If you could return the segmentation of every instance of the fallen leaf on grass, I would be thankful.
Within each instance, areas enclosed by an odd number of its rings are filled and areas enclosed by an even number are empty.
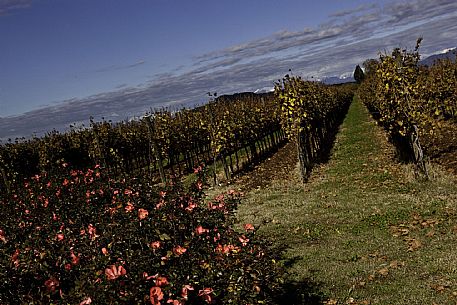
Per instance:
[[[338,301],[334,299],[330,299],[326,301],[323,303],[326,305],[337,305],[338,303]]]
[[[413,239],[409,239],[408,243],[409,249],[408,247],[407,252],[412,252],[418,250],[422,245],[422,244],[419,240],[412,238]]]
[[[433,230],[429,231],[426,235],[426,237],[431,237],[435,235],[435,231]]]
[[[432,284],[429,286],[437,292],[440,293],[444,291],[446,287],[442,285],[436,284]]]
[[[382,275],[383,276],[387,276],[389,272],[390,271],[386,268],[381,268],[383,269],[378,270],[378,273]]]
[[[404,262],[400,262],[397,260],[395,260],[391,262],[389,266],[391,267],[389,268],[396,269],[405,265],[405,263]]]

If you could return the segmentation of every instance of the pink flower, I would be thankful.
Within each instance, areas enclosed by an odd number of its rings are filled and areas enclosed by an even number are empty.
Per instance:
[[[191,201],[185,209],[187,211],[192,212],[194,208],[195,209],[198,205],[196,203],[192,202]]]
[[[155,250],[155,249],[159,249],[161,246],[161,242],[159,241],[153,241],[155,242],[151,242],[150,247]]]
[[[0,240],[5,243],[7,242],[5,235],[5,233],[1,228],[0,231]]]
[[[72,263],[73,265],[77,265],[78,264],[80,260],[80,255],[78,254],[79,255],[75,255],[73,251],[71,251],[71,255],[70,253],[72,259]]]
[[[130,212],[134,210],[134,206],[133,205],[131,202],[128,202],[126,208],[125,206],[125,211],[128,212]]]
[[[160,305],[160,301],[163,299],[164,295],[161,288],[159,287],[152,287],[150,290],[150,300],[152,305]]]
[[[188,293],[189,291],[193,291],[195,289],[190,285],[184,285],[181,291],[181,296],[184,300],[188,300]]]
[[[104,246],[101,250],[101,251],[106,257],[108,254],[109,256],[108,251]]]
[[[111,265],[111,266],[105,269],[105,274],[108,280],[114,280],[121,276],[125,275],[127,273],[123,266],[116,267],[115,265]]]
[[[165,201],[162,199],[160,199],[158,204],[156,204],[156,209],[158,209],[165,205]]]
[[[140,220],[141,220],[145,219],[148,215],[148,211],[145,209],[140,208],[138,212],[138,216]]]
[[[92,301],[90,297],[85,298],[82,302],[81,301],[79,305],[88,305],[92,303]]]
[[[173,305],[183,305],[183,303],[178,300],[175,300],[169,299],[167,302],[168,305],[169,303]]]
[[[158,276],[155,281],[156,286],[161,287],[168,285],[169,283],[166,277]]]
[[[196,184],[196,186],[198,190],[202,190],[203,186],[202,182],[198,181]]]
[[[212,302],[212,298],[211,294],[213,293],[213,289],[211,288],[204,288],[203,290],[199,290],[199,292],[198,296],[201,296],[207,303],[211,303]]]
[[[154,278],[157,276],[149,276],[147,272],[143,272],[143,279],[148,280],[152,279],[150,278]]]
[[[91,224],[89,224],[88,229],[88,233],[91,239],[93,240],[98,237],[100,236],[96,234],[96,228]]]
[[[19,258],[20,250],[18,249],[16,249],[11,258],[11,261],[12,259],[14,265],[16,266],[14,267],[18,267],[19,263],[19,259],[17,258]]]
[[[160,197],[164,198],[166,195],[166,191],[160,191],[159,193]]]
[[[204,233],[205,233],[210,231],[208,229],[204,229],[202,226],[198,226],[195,231],[196,231],[197,235],[200,235]]]
[[[125,189],[124,194],[127,195],[131,195],[133,192],[131,190],[127,189]]]
[[[179,256],[185,253],[187,250],[186,248],[179,246],[178,246],[174,248],[173,251],[177,256]]]
[[[79,264],[79,256],[81,255],[77,254],[79,255],[75,255],[75,254],[72,250],[70,254],[71,258],[71,262],[74,266],[75,265]]]
[[[44,284],[45,284],[47,291],[54,293],[59,285],[60,284],[58,280],[52,277],[50,279],[46,280]]]
[[[64,186],[68,185],[69,184],[69,180],[65,178],[62,184]]]
[[[244,229],[247,231],[253,231],[255,230],[254,226],[250,223],[248,223],[244,225]]]
[[[64,240],[64,234],[60,233],[56,235],[56,238],[59,242],[60,241]]]
[[[246,246],[249,241],[248,237],[247,239],[243,234],[240,238],[239,236],[239,239],[243,246]]]

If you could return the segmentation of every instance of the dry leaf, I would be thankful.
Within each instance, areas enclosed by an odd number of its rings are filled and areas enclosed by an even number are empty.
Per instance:
[[[429,231],[426,235],[426,237],[431,237],[435,235],[435,231],[433,230]]]
[[[387,276],[389,272],[390,271],[386,268],[381,268],[383,269],[378,270],[378,273],[382,275],[383,276]]]
[[[389,266],[391,267],[389,268],[396,269],[400,267],[405,265],[403,264],[405,263],[401,262],[397,261],[399,260],[395,260],[391,262]]]
[[[420,241],[416,239],[414,239],[414,238],[410,240],[408,244],[409,246],[409,247],[407,251],[410,252],[415,251],[421,247],[422,245]]]
[[[432,289],[433,289],[437,292],[441,292],[445,290],[445,286],[437,284],[433,284],[431,285],[430,285]]]
[[[338,303],[338,301],[334,299],[330,299],[326,301],[323,303],[326,305],[337,305]]]

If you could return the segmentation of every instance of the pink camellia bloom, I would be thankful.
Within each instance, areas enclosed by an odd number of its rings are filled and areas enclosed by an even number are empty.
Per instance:
[[[148,215],[148,211],[145,209],[140,208],[138,212],[138,216],[140,220],[141,220],[145,219]]]
[[[255,230],[254,226],[250,223],[248,223],[244,225],[244,229],[247,231],[253,231]]]
[[[93,240],[98,237],[100,236],[96,234],[96,228],[91,224],[89,224],[88,229],[88,233],[91,239]]]
[[[197,207],[199,206],[195,203],[194,202],[190,202],[186,208],[185,209],[186,211],[191,212]]]
[[[181,296],[184,300],[188,300],[188,293],[189,291],[193,291],[195,289],[190,285],[184,285],[181,291]]]
[[[125,208],[126,213],[127,212],[131,212],[135,209],[133,204],[130,202],[128,202]]]
[[[72,259],[72,263],[73,265],[77,265],[80,261],[80,256],[79,254],[77,255],[76,256],[72,250],[70,255]]]
[[[151,242],[150,247],[155,250],[155,249],[159,249],[161,246],[161,242],[159,241],[153,241],[155,242]]]
[[[243,235],[239,237],[239,239],[243,246],[246,246],[249,241],[250,240]]]
[[[196,231],[197,235],[200,235],[204,233],[205,233],[210,231],[208,229],[204,229],[202,226],[198,226],[195,231]]]
[[[149,276],[147,272],[143,272],[143,279],[148,280],[152,279],[150,278],[154,278],[157,276]]]
[[[51,279],[46,280],[44,284],[45,284],[47,291],[53,293],[55,292],[57,288],[60,284],[58,280],[54,278],[49,278]]]
[[[16,267],[20,266],[19,265],[19,258],[20,250],[18,249],[17,248],[13,254],[12,253],[11,259],[13,263],[15,266]]]
[[[127,273],[123,266],[116,267],[115,265],[112,265],[105,269],[105,274],[108,280],[114,280],[121,276],[125,275]]]
[[[211,288],[204,288],[203,290],[199,290],[199,292],[198,296],[201,296],[207,303],[211,303],[212,302],[212,298],[211,294],[213,293],[213,289]]]
[[[155,280],[155,282],[156,286],[161,287],[168,285],[169,283],[166,277],[158,276]]]
[[[82,302],[81,301],[79,305],[88,305],[92,303],[92,301],[90,297],[85,298]]]
[[[159,287],[152,287],[150,290],[150,300],[152,305],[161,305],[160,301],[163,299],[164,295],[161,288]]]
[[[56,238],[59,242],[60,241],[64,240],[64,234],[60,233],[59,232],[56,236]]]
[[[1,228],[0,231],[0,240],[5,243],[7,242],[5,235],[5,233]]]
[[[179,256],[185,253],[187,250],[186,248],[179,246],[178,246],[174,248],[173,251],[175,254]]]

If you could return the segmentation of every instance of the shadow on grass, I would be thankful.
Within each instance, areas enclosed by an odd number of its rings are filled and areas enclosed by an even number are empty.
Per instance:
[[[273,298],[274,304],[283,305],[281,304],[296,305],[317,305],[322,304],[326,298],[321,288],[321,284],[313,281],[310,279],[292,280],[293,278],[297,278],[294,273],[287,272],[297,263],[303,259],[299,256],[284,259],[284,251],[288,248],[284,245],[275,249],[282,255],[282,264],[285,272],[283,276],[285,280],[278,292]]]
[[[281,293],[274,298],[274,302],[279,305],[285,304],[292,305],[303,305],[301,304],[314,305],[323,304],[324,299],[324,295],[320,291],[318,285],[313,283],[309,281],[286,281],[283,285]]]

